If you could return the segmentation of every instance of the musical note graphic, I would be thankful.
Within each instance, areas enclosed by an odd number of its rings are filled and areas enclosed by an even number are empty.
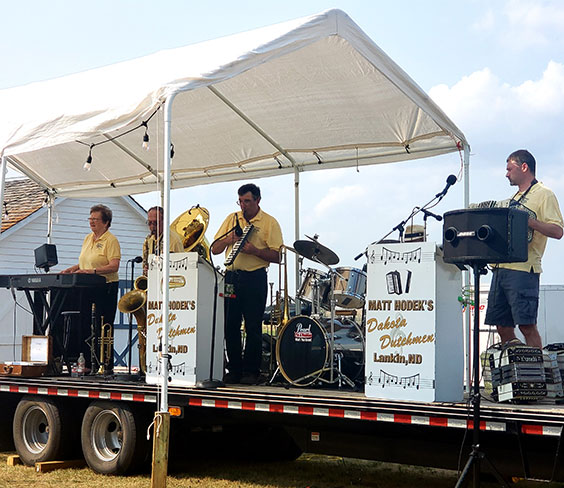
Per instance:
[[[422,389],[435,389],[435,379],[427,379],[421,378],[419,373],[409,376],[398,377],[397,375],[391,374],[383,370],[380,370],[380,374],[378,379],[378,383],[381,384],[382,388],[396,387],[398,388],[409,389],[413,388],[417,390]]]
[[[189,258],[185,257],[181,259],[176,261],[170,261],[169,266],[171,270],[177,271],[182,269],[183,270],[187,270],[188,268],[188,259]]]
[[[422,256],[422,251],[421,247],[410,251],[401,252],[392,250],[387,248],[383,247],[381,251],[380,260],[385,266],[389,263],[395,263],[402,262],[405,264],[419,262],[420,264]]]
[[[185,362],[180,363],[175,365],[171,365],[171,369],[173,374],[176,374],[181,373],[184,377],[186,373],[186,367]]]
[[[398,377],[399,376],[390,374],[382,370],[380,370],[380,374],[378,379],[378,383],[382,384],[382,388],[393,385],[398,383]]]

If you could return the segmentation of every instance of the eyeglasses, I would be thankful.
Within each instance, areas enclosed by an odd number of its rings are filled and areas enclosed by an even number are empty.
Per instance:
[[[87,219],[90,222],[95,222],[103,220],[100,218],[91,218],[91,217]]]
[[[158,223],[158,221],[154,220],[147,220],[146,223],[148,225],[157,225]]]
[[[250,199],[248,200],[240,200],[236,201],[236,204],[240,206],[247,205],[248,205],[256,200]]]

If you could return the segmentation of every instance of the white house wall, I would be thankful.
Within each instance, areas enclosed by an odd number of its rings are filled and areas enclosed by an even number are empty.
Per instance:
[[[78,258],[84,237],[90,232],[87,220],[91,206],[102,202],[113,210],[113,222],[110,230],[117,238],[121,246],[122,256],[119,273],[121,279],[126,279],[126,261],[141,254],[143,240],[147,234],[146,215],[131,199],[119,197],[99,199],[62,199],[54,201],[52,243],[56,245],[59,264],[49,271],[58,272],[78,262]],[[34,268],[34,249],[46,242],[47,224],[47,212],[44,207],[0,235],[0,274],[18,274],[40,272]],[[21,307],[16,307],[10,290],[0,288],[0,360],[19,360],[21,353],[21,336],[32,334],[32,318],[28,311],[29,307],[23,292],[16,292],[16,298]],[[141,272],[141,265],[136,266],[136,276]],[[14,335],[16,339],[16,347],[14,350]],[[16,318],[14,327],[14,308]]]

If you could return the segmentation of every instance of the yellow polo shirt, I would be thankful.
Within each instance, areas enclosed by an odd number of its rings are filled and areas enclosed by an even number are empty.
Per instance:
[[[279,251],[283,243],[282,234],[280,226],[276,219],[260,209],[258,213],[250,222],[254,227],[248,239],[249,242],[259,249],[269,249]],[[233,264],[226,269],[233,270],[253,271],[262,268],[267,268],[270,263],[254,255],[247,254],[240,252],[236,258]],[[241,227],[245,228],[247,223],[243,216],[242,210],[230,215],[226,218],[216,234],[214,240],[224,234],[236,225],[236,217],[238,217]],[[226,249],[226,258],[229,254],[233,246],[229,245]]]
[[[91,233],[85,237],[79,258],[79,269],[93,269],[108,265],[111,260],[116,259],[121,259],[121,251],[119,243],[116,237],[107,230],[101,237],[95,240],[94,233]],[[117,272],[99,275],[106,277],[106,282],[114,282],[119,281],[119,276]]]
[[[541,222],[555,224],[561,227],[564,227],[563,219],[557,199],[553,192],[541,183],[537,182],[519,203],[518,208],[522,205],[527,209],[529,214]],[[545,250],[548,237],[537,231],[534,231],[532,239],[528,244],[528,259],[526,262],[498,264],[500,268],[510,269],[529,272],[542,273],[541,260]],[[523,193],[519,192],[512,199],[519,200]]]

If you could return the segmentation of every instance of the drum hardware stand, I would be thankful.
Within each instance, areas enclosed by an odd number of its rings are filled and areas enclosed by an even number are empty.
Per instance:
[[[335,318],[335,314],[336,302],[334,294],[335,282],[334,276],[338,276],[344,279],[336,270],[327,265],[318,261],[321,264],[325,266],[328,270],[330,293],[331,298],[330,301],[330,348],[331,352],[329,368],[330,370],[330,375],[329,382],[320,378],[321,381],[325,381],[332,384],[333,383],[338,382],[339,389],[342,386],[343,381],[353,388],[355,383],[343,373],[341,367],[341,359],[342,355],[334,353]],[[337,355],[337,360],[338,368],[336,378],[335,375],[335,359]]]
[[[472,267],[474,275],[474,318],[473,341],[473,352],[472,356],[473,364],[473,391],[472,395],[473,415],[473,437],[472,450],[455,487],[458,488],[462,486],[469,472],[471,467],[473,467],[473,487],[478,488],[480,485],[480,464],[484,460],[496,478],[499,484],[504,487],[510,488],[499,472],[489,460],[481,449],[480,440],[480,391],[479,380],[480,368],[479,348],[480,284],[480,275],[487,273],[484,262],[476,261],[469,263]]]

